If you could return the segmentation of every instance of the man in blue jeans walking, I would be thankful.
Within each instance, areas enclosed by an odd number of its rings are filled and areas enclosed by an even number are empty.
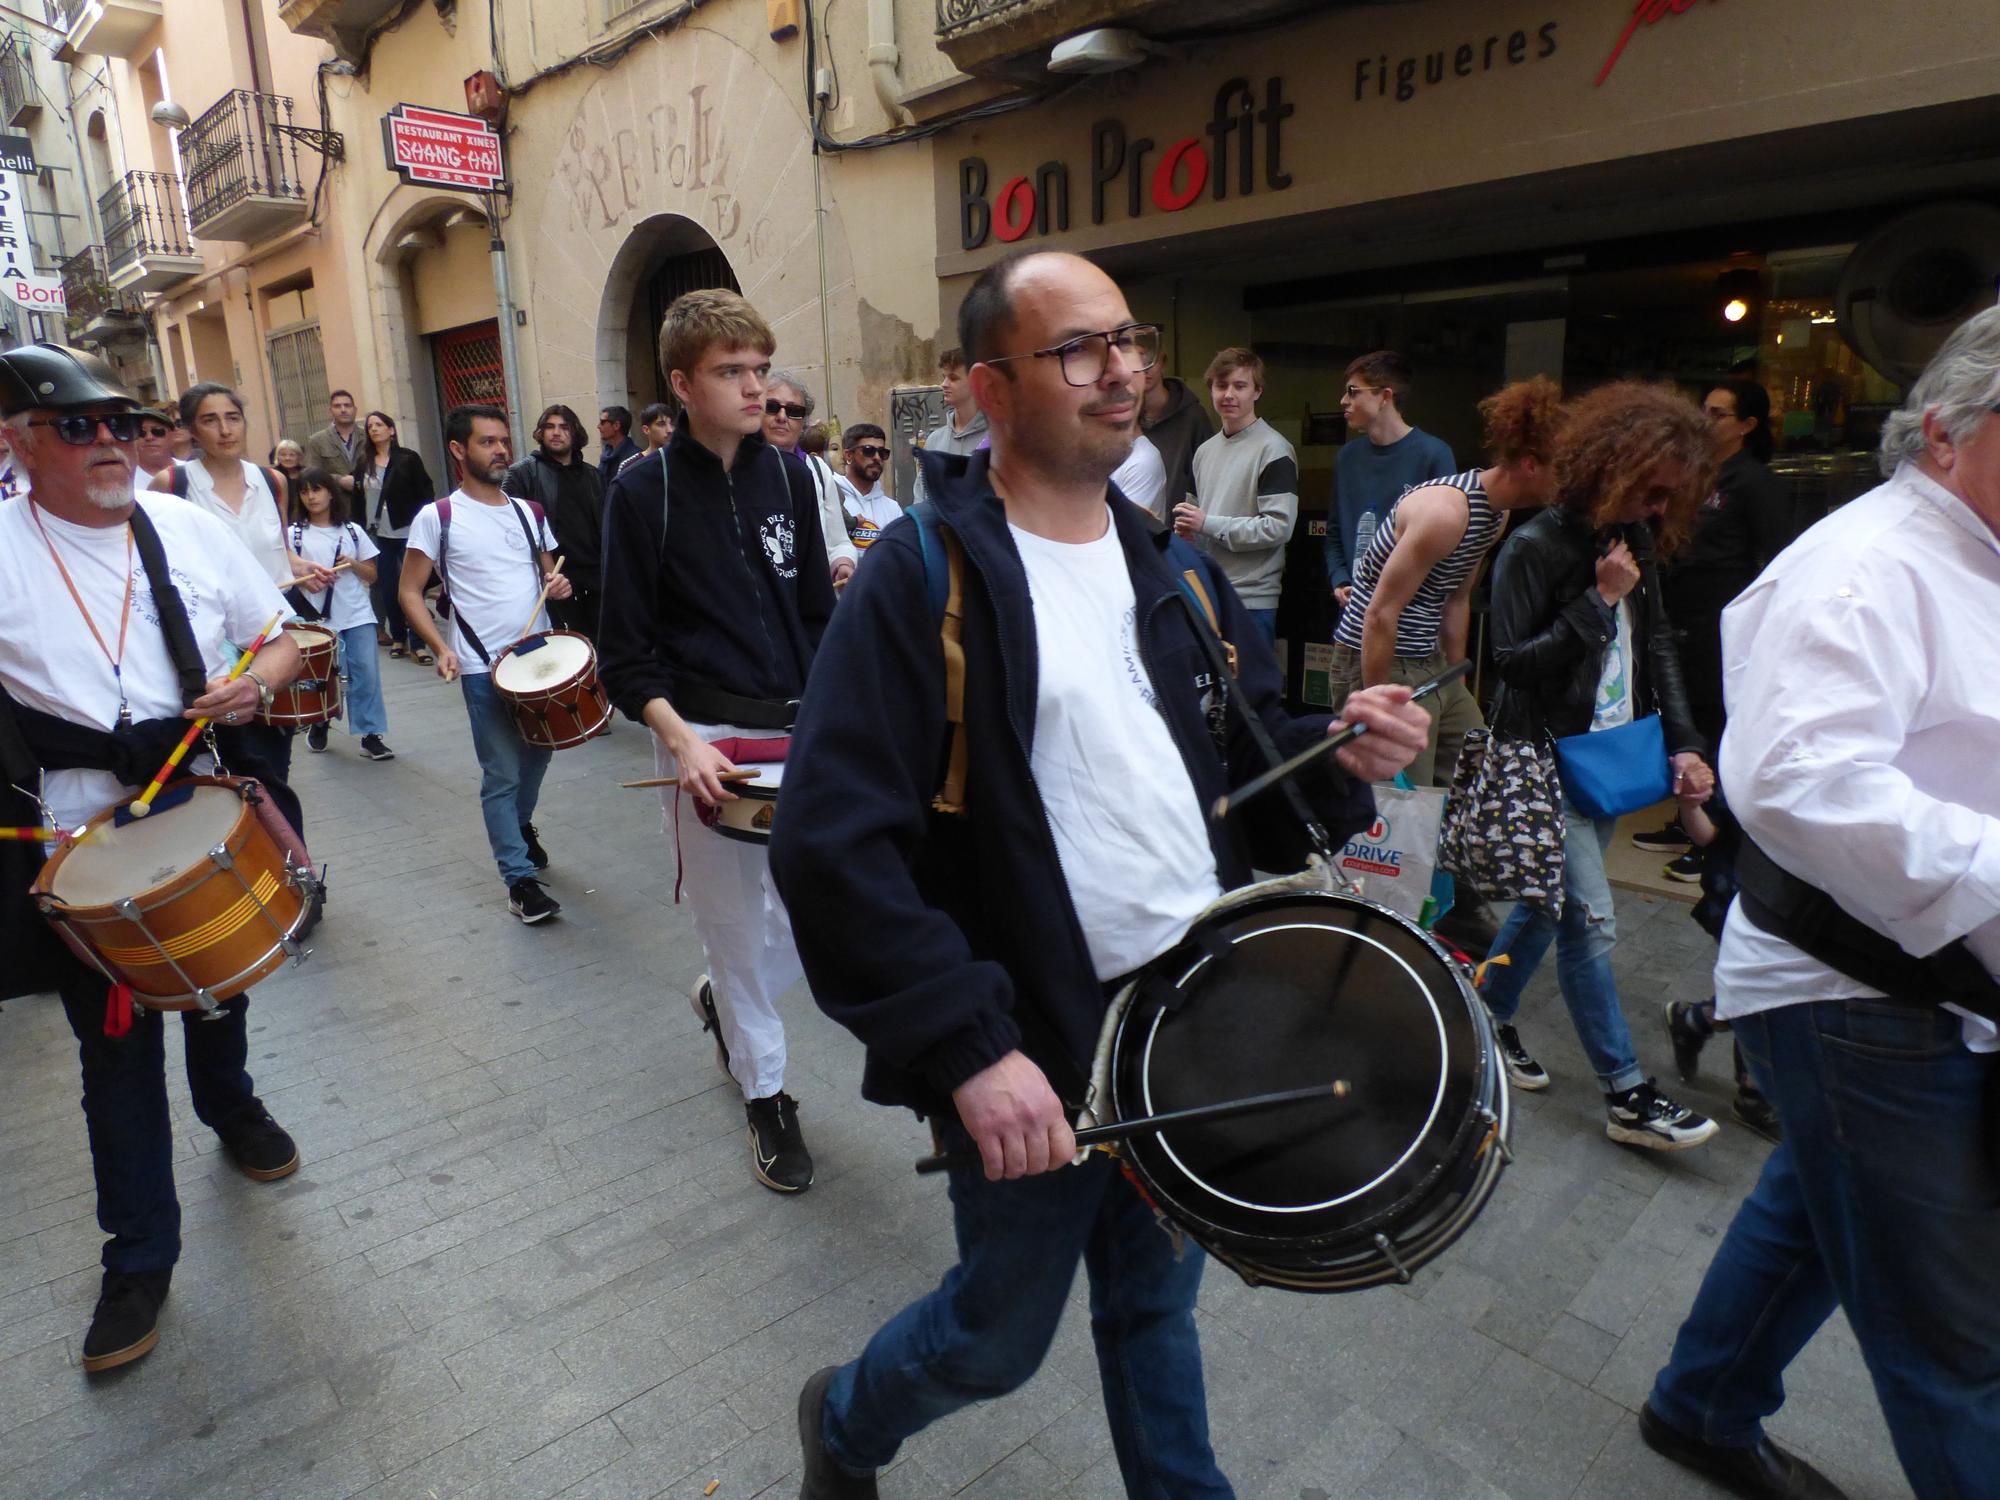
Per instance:
[[[435,670],[447,681],[460,680],[481,772],[481,802],[486,831],[514,915],[530,926],[555,916],[561,909],[537,878],[550,862],[534,830],[533,817],[551,752],[527,744],[491,683],[491,664],[523,634],[551,628],[546,612],[537,604],[546,583],[549,599],[569,599],[572,585],[554,570],[554,543],[539,505],[507,496],[499,487],[509,463],[511,442],[505,411],[490,405],[462,405],[446,415],[448,449],[461,468],[461,486],[445,499],[425,506],[410,526],[399,589],[406,616],[436,656]],[[434,567],[442,575],[452,603],[451,642],[445,642],[422,599]]]
[[[1784,1402],[1783,1371],[1838,1303],[1857,1337],[1907,1477],[1922,1500],[2000,1496],[2000,942],[2000,692],[1992,669],[2000,610],[2000,309],[1975,317],[1949,339],[1882,432],[1883,485],[1840,510],[1781,555],[1722,616],[1727,709],[1721,771],[1747,838],[1716,968],[1717,1016],[1730,1022],[1756,1082],[1775,1104],[1785,1135],[1722,1242],[1640,1421],[1653,1448],[1749,1496],[1834,1497],[1832,1484],[1764,1436],[1761,1423]]]
[[[805,1500],[866,1500],[904,1441],[950,1411],[1015,1390],[1041,1365],[1082,1262],[1110,1430],[1127,1493],[1143,1500],[1215,1500],[1233,1494],[1211,1451],[1194,1306],[1204,1257],[1173,1242],[1135,1188],[1101,1156],[1073,1166],[1073,1128],[1110,989],[1181,940],[1197,915],[1252,868],[1296,868],[1304,851],[1292,819],[1211,821],[1205,809],[1260,763],[1235,711],[1223,721],[1176,567],[1195,564],[1240,661],[1233,695],[1289,754],[1329,732],[1328,718],[1286,716],[1275,658],[1238,594],[1191,548],[1172,565],[1141,509],[1112,497],[1106,483],[1133,445],[1143,372],[1157,359],[1159,329],[1134,321],[1116,284],[1082,258],[1045,252],[1005,260],[981,275],[959,313],[971,385],[993,433],[989,453],[923,456],[929,542],[907,516],[883,530],[827,627],[801,709],[770,856],[816,1002],[866,1043],[865,1096],[928,1116],[944,1149],[976,1153],[949,1178],[959,1258],[938,1287],[882,1327],[855,1361],[811,1376],[799,1405]],[[1368,783],[1392,776],[1424,747],[1429,720],[1403,686],[1358,691],[1345,709],[1371,733],[1337,755],[1353,786],[1318,774],[1300,784],[1337,839],[1373,819]],[[929,585],[950,547],[961,549],[963,683],[952,693]]]

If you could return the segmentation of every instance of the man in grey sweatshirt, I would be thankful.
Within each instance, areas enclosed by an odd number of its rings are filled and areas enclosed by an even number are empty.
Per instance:
[[[1174,509],[1175,531],[1212,555],[1268,638],[1273,640],[1287,545],[1297,522],[1297,457],[1293,446],[1256,415],[1256,404],[1263,394],[1263,362],[1252,350],[1233,347],[1218,352],[1204,374],[1222,429],[1199,446],[1193,459],[1194,493]]]
[[[964,352],[953,347],[939,355],[940,379],[944,403],[947,409],[947,421],[930,431],[922,441],[923,451],[970,455],[984,445],[988,434],[988,421],[973,397],[967,375],[967,364]],[[925,497],[921,466],[916,471],[912,502],[922,501]]]

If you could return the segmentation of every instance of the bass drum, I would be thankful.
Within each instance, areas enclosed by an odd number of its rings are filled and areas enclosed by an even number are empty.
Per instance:
[[[1149,967],[1119,997],[1107,1027],[1109,1105],[1115,1118],[1128,1119],[1270,1092],[1347,1082],[1346,1096],[1130,1137],[1120,1149],[1155,1204],[1190,1236],[1250,1283],[1329,1293],[1404,1280],[1461,1235],[1489,1198],[1508,1155],[1508,1098],[1490,1019],[1458,966],[1413,922],[1386,908],[1345,893],[1275,882],[1227,897],[1200,920],[1187,941]]]

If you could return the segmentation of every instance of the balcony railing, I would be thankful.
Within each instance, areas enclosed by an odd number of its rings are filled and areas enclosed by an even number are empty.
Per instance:
[[[338,134],[295,124],[292,98],[233,89],[181,133],[179,143],[187,174],[190,216],[195,233],[202,238],[250,241],[303,218],[307,210],[307,187],[300,160],[300,142],[337,160],[342,152]]]
[[[168,173],[128,172],[99,198],[99,211],[105,234],[105,261],[112,285],[127,289],[156,290],[197,271],[202,263],[188,232],[185,200],[179,178]]]
[[[139,295],[111,286],[106,254],[103,247],[92,245],[62,262],[60,273],[69,319],[80,329],[86,328],[108,314],[139,314],[141,310]]]
[[[39,112],[42,101],[33,76],[32,59],[26,52],[18,34],[10,34],[0,41],[0,121],[11,127],[31,119]]]

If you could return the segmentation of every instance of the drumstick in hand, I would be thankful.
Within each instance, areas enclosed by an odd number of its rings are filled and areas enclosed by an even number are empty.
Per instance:
[[[284,587],[297,587],[313,582],[311,575],[292,578]],[[328,571],[336,574],[349,568],[353,565],[353,560],[347,560],[337,564]]]
[[[152,801],[195,741],[212,721],[204,716],[195,720],[160,770],[138,797],[127,808],[133,818],[142,818],[150,814]],[[248,667],[255,655],[274,632],[284,615],[282,611],[273,616],[256,638],[244,650],[236,663],[227,675],[226,681],[236,681]]]
[[[623,788],[652,788],[681,785],[680,777],[658,777],[620,782]],[[761,775],[760,771],[751,768],[717,772],[718,779],[726,782],[755,780]]]
[[[556,559],[553,567],[545,579],[544,586],[530,614],[521,631],[517,633],[516,641],[524,639],[532,632],[535,620],[541,613],[546,602],[555,579],[561,575],[564,564],[564,557],[559,555]]]

